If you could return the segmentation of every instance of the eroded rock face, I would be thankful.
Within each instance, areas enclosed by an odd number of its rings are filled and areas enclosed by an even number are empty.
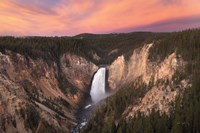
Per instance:
[[[125,110],[124,115],[125,113],[127,118],[131,118],[135,116],[137,113],[139,111],[145,115],[148,115],[152,110],[153,109],[157,111],[158,110],[161,112],[159,113],[164,113],[169,114],[171,108],[173,103],[174,103],[177,95],[182,94],[185,89],[186,88],[191,85],[189,81],[190,80],[183,80],[178,83],[178,84],[169,83],[168,84],[166,80],[161,81],[163,82],[158,83],[150,88],[149,92],[148,90],[147,92],[143,98],[141,98],[138,104],[134,106],[131,106]]]
[[[134,50],[132,55],[128,61],[125,60],[123,55],[117,58],[108,68],[109,75],[108,79],[109,85],[112,90],[118,89],[131,82],[132,81],[134,81],[137,77],[141,76],[147,72],[147,68],[149,64],[148,57],[148,51],[152,44],[148,44],[150,45],[146,45],[142,48],[139,48]]]
[[[50,66],[43,59],[32,59],[19,54],[8,51],[4,54],[0,53],[0,92],[1,90],[0,99],[0,115],[5,116],[0,118],[0,120],[7,120],[4,124],[5,128],[12,130],[9,132],[31,132],[31,130],[24,127],[24,122],[26,118],[22,118],[22,116],[18,113],[21,109],[25,110],[27,106],[32,106],[36,109],[35,111],[39,113],[40,117],[59,131],[68,131],[72,125],[76,124],[76,120],[73,114],[76,112],[77,106],[82,99],[83,93],[88,92],[88,87],[94,73],[98,68],[94,64],[89,62],[82,58],[75,55],[65,54],[60,58],[60,62],[59,66],[55,61]],[[61,89],[59,85],[58,76],[59,71],[58,67],[61,66],[61,72],[65,74],[65,78],[72,84],[79,89],[77,93],[73,95],[71,94],[65,94]],[[16,122],[16,128],[11,124],[7,124],[14,119]],[[40,122],[38,125],[38,130],[44,125]],[[62,115],[59,114],[64,114],[64,118]]]
[[[52,98],[61,97],[70,102],[70,100],[66,98],[66,96],[60,91],[58,83],[56,76],[57,76],[57,64],[56,66],[55,62],[53,66],[49,66],[47,63],[40,59],[36,60],[31,60],[33,59],[29,58],[28,59],[23,56],[22,55],[9,52],[8,51],[6,55],[1,54],[1,65],[2,63],[0,70],[2,74],[4,74],[5,77],[6,75],[8,79],[14,82],[18,82],[21,85],[28,86],[28,84],[24,84],[24,81],[28,81],[30,86],[30,84],[31,84],[37,88],[38,90],[42,91],[43,95],[47,98],[51,97]]]
[[[122,56],[118,57],[111,65],[111,66],[108,67],[108,71],[109,75],[108,79],[109,87],[113,90],[117,89],[122,83],[123,85],[122,81],[123,83],[125,76],[127,72],[126,71],[126,63],[124,59],[124,56]]]
[[[184,68],[180,68],[185,65],[185,63],[182,59],[177,57],[176,53],[173,53],[167,57],[166,58],[165,60],[160,63],[154,62],[150,62],[148,58],[149,54],[149,50],[153,44],[147,44],[140,48],[134,50],[133,53],[128,61],[125,60],[123,55],[117,58],[108,68],[109,75],[108,79],[109,85],[112,90],[116,90],[133,81],[137,78],[141,76],[142,76],[142,78],[145,83],[149,83],[151,81],[150,80],[154,79],[154,83],[155,82],[160,79],[167,79],[171,80],[172,77],[179,67],[182,71],[183,69]]]
[[[123,55],[119,57],[108,67],[109,73],[108,82],[111,89],[115,91],[127,85],[132,82],[136,79],[140,77],[142,81],[140,82],[147,84],[152,84],[152,87],[145,95],[140,101],[138,105],[130,107],[125,111],[125,113],[129,112],[128,116],[132,117],[137,111],[141,111],[145,114],[147,114],[153,109],[168,113],[170,109],[172,103],[174,102],[176,95],[180,94],[186,88],[190,85],[189,80],[185,79],[178,83],[174,84],[173,77],[176,72],[183,73],[186,64],[180,56],[176,55],[175,52],[166,57],[162,62],[158,63],[158,61],[151,62],[148,58],[149,54],[149,50],[153,44],[148,44],[140,48],[134,50],[129,60],[125,60]]]
[[[85,59],[81,57],[79,57],[75,55],[68,54],[64,54],[60,59],[61,65],[62,70],[65,75],[70,82],[75,86],[81,90],[86,92],[90,91],[88,90],[90,86],[89,86],[91,82],[93,75],[98,69],[98,67],[94,64],[91,62],[89,62]]]
[[[144,83],[149,84],[149,82],[153,82],[152,83],[153,86],[151,88],[145,95],[141,100],[138,105],[130,107],[130,108],[125,111],[129,110],[127,117],[134,117],[134,116],[138,111],[143,112],[146,116],[150,113],[152,109],[157,110],[158,110],[162,113],[169,113],[173,103],[175,102],[176,96],[182,94],[184,90],[190,86],[191,86],[190,80],[189,79],[185,79],[177,80],[177,79],[179,75],[174,75],[177,73],[184,73],[184,71],[186,64],[180,56],[177,56],[175,52],[166,57],[160,64],[159,62],[159,64],[155,62],[149,62],[146,73],[142,74],[142,79]],[[152,81],[149,80],[153,79]]]

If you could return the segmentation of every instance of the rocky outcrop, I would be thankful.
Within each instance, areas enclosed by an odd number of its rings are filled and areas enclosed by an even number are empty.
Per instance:
[[[108,81],[110,89],[115,91],[127,85],[132,82],[136,79],[140,77],[143,83],[148,84],[152,84],[151,89],[147,92],[143,98],[141,98],[139,104],[136,106],[129,107],[125,112],[126,115],[128,111],[128,117],[134,116],[137,111],[145,112],[143,113],[148,114],[153,108],[162,112],[169,112],[171,106],[170,105],[174,102],[176,95],[180,94],[189,84],[190,86],[189,80],[183,79],[175,83],[173,77],[177,77],[174,75],[177,73],[183,73],[186,64],[181,57],[174,52],[168,56],[161,62],[155,61],[153,62],[149,60],[149,50],[153,44],[147,44],[140,48],[134,50],[132,54],[129,59],[130,60],[125,60],[123,55],[117,58],[108,68],[109,74]]]
[[[118,89],[131,82],[132,80],[133,82],[136,78],[145,74],[148,73],[148,67],[149,63],[148,58],[148,51],[152,44],[148,44],[150,45],[146,45],[142,48],[135,49],[132,54],[129,60],[125,60],[124,55],[118,57],[108,68],[109,75],[108,79],[109,85],[112,90],[117,89]],[[150,74],[146,74],[148,75]]]
[[[40,59],[36,60],[30,59],[32,58],[27,58],[19,54],[16,54],[8,51],[6,54],[1,54],[1,60],[0,60],[2,65],[0,70],[2,75],[7,76],[7,78],[11,81],[18,83],[23,86],[27,86],[31,84],[37,88],[38,93],[42,93],[40,94],[47,98],[52,98],[61,97],[66,100],[66,101],[71,102],[60,90],[56,76],[57,76],[57,66],[54,62],[52,66],[49,66],[47,63]],[[28,84],[24,83],[28,81],[29,82]],[[6,82],[1,82],[4,83]]]
[[[65,75],[66,78],[75,86],[79,89],[85,92],[88,92],[90,88],[89,87],[90,84],[94,73],[98,70],[98,67],[94,64],[91,62],[89,62],[85,59],[76,55],[68,54],[64,54],[60,59],[61,67],[62,71]]]
[[[145,115],[148,115],[154,109],[155,111],[159,110],[161,112],[159,113],[164,113],[169,114],[173,104],[175,101],[176,97],[180,94],[182,94],[185,89],[191,85],[189,81],[190,80],[182,80],[177,84],[169,83],[168,84],[166,80],[162,80],[164,81],[153,85],[143,98],[141,98],[137,105],[128,107],[125,111],[124,113],[125,117],[130,118],[134,117],[138,112],[139,111]]]
[[[154,44],[149,44],[145,45],[141,48],[135,49],[129,59],[130,60],[125,60],[124,55],[118,57],[108,68],[109,75],[108,79],[109,87],[113,90],[118,89],[124,86],[133,81],[137,78],[141,76],[142,76],[143,81],[148,84],[153,78],[154,82],[155,82],[160,79],[167,79],[171,80],[172,76],[173,76],[177,69],[182,70],[184,69],[185,63],[181,58],[176,55],[176,53],[173,53],[167,57],[166,58],[165,60],[160,63],[156,62],[152,62],[148,59],[149,55],[149,50],[152,46]]]

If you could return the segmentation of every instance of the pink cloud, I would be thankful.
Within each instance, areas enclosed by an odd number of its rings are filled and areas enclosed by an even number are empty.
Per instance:
[[[190,16],[200,16],[200,0],[192,0],[188,1],[180,0],[165,0],[165,2],[158,0],[153,0],[149,1],[143,0],[104,0],[100,1],[96,0],[57,0],[59,1],[51,0],[44,0],[47,2],[35,0],[31,3],[30,2],[22,3],[22,0],[2,0],[0,4],[0,23],[1,27],[0,32],[1,35],[65,35],[73,35],[84,32],[101,33],[106,33],[114,31],[121,29],[123,29],[119,31],[127,31],[127,28],[132,27],[139,27],[145,25],[151,25],[160,21],[169,20],[177,20],[175,19],[186,17],[190,20]],[[177,23],[175,23],[169,28],[179,27]],[[191,22],[186,24],[186,27],[191,25]],[[200,25],[197,21],[195,25]],[[167,30],[164,26],[163,31]],[[162,30],[162,27],[159,28]]]

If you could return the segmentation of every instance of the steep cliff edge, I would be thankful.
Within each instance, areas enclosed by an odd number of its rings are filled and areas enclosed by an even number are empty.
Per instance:
[[[136,79],[138,77],[147,74],[149,64],[148,57],[148,52],[149,48],[154,44],[150,44],[148,45],[144,45],[144,47],[138,48],[134,50],[133,50],[132,54],[127,61],[124,56],[124,55],[118,57],[108,68],[109,75],[108,79],[109,85],[112,90],[114,89],[118,89],[128,84]]]

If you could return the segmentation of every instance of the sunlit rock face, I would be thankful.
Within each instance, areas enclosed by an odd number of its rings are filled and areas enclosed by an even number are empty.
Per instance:
[[[185,65],[182,59],[177,56],[175,52],[170,55],[163,60],[162,62],[158,63],[157,61],[153,62],[151,62],[148,58],[149,54],[149,50],[152,46],[154,44],[147,44],[140,48],[133,50],[133,52],[129,60],[125,60],[124,55],[118,57],[108,68],[109,75],[108,80],[109,86],[111,90],[116,90],[133,81],[137,78],[141,76],[144,82],[149,83],[153,78],[154,82],[155,82],[160,79],[167,79],[171,80],[171,79],[178,68],[184,69],[180,67]]]
[[[173,78],[176,73],[183,73],[185,67],[187,63],[183,60],[181,56],[174,52],[165,57],[165,59],[161,61],[155,60],[149,60],[149,49],[152,48],[153,44],[148,44],[141,47],[133,50],[133,52],[129,59],[125,60],[124,55],[118,57],[108,68],[108,74],[109,72],[108,80],[109,88],[114,92],[119,89],[131,83],[135,82],[137,78],[141,79],[141,83],[148,84],[153,84],[152,88],[148,91],[143,98],[141,98],[137,106],[130,107],[125,111],[130,112],[127,116],[134,116],[135,112],[140,111],[146,114],[153,108],[162,112],[167,113],[170,109],[170,103],[174,102],[176,95],[181,92],[190,85],[189,80],[184,79],[178,83],[174,83]],[[162,81],[162,83],[159,82]]]
[[[58,72],[58,66],[54,61],[50,65],[41,58],[35,59],[30,58],[18,53],[15,53],[11,51],[7,51],[4,53],[0,53],[0,93],[1,91],[0,98],[0,114],[6,117],[0,117],[0,121],[11,118],[13,116],[15,116],[16,126],[14,128],[12,124],[6,126],[7,132],[21,132],[26,133],[32,130],[26,130],[25,125],[24,125],[26,117],[22,118],[18,112],[23,109],[25,114],[29,112],[24,110],[31,108],[30,106],[34,108],[34,112],[39,114],[40,118],[52,125],[54,127],[59,127],[58,130],[68,131],[69,127],[75,124],[75,118],[73,114],[74,109],[77,107],[76,102],[62,92],[59,86],[59,82],[57,78]],[[64,122],[53,116],[57,113],[46,104],[47,102],[52,105],[54,104],[55,108],[61,109],[64,115],[68,117]],[[59,99],[63,99],[61,100],[68,104],[68,108],[62,105],[63,104],[58,104]],[[39,124],[38,129],[43,126],[43,124]]]
[[[96,103],[101,100],[105,98],[106,97],[105,84],[106,70],[107,69],[103,67],[99,69],[94,76],[92,83],[91,88],[90,94],[93,102]]]
[[[98,67],[94,64],[92,62],[88,61],[85,59],[79,56],[67,53],[68,54],[63,54],[61,58],[60,57],[60,62],[61,68],[66,78],[75,86],[79,89],[85,92],[88,92],[90,88],[90,84],[92,79],[93,74],[98,70]]]
[[[125,60],[124,55],[119,56],[108,68],[109,75],[108,80],[109,86],[111,90],[115,90],[120,88],[134,80],[138,77],[144,74],[148,71],[147,68],[149,62],[148,59],[148,52],[152,44],[147,44],[149,45],[145,45],[141,48],[135,49],[132,54],[129,60]]]

